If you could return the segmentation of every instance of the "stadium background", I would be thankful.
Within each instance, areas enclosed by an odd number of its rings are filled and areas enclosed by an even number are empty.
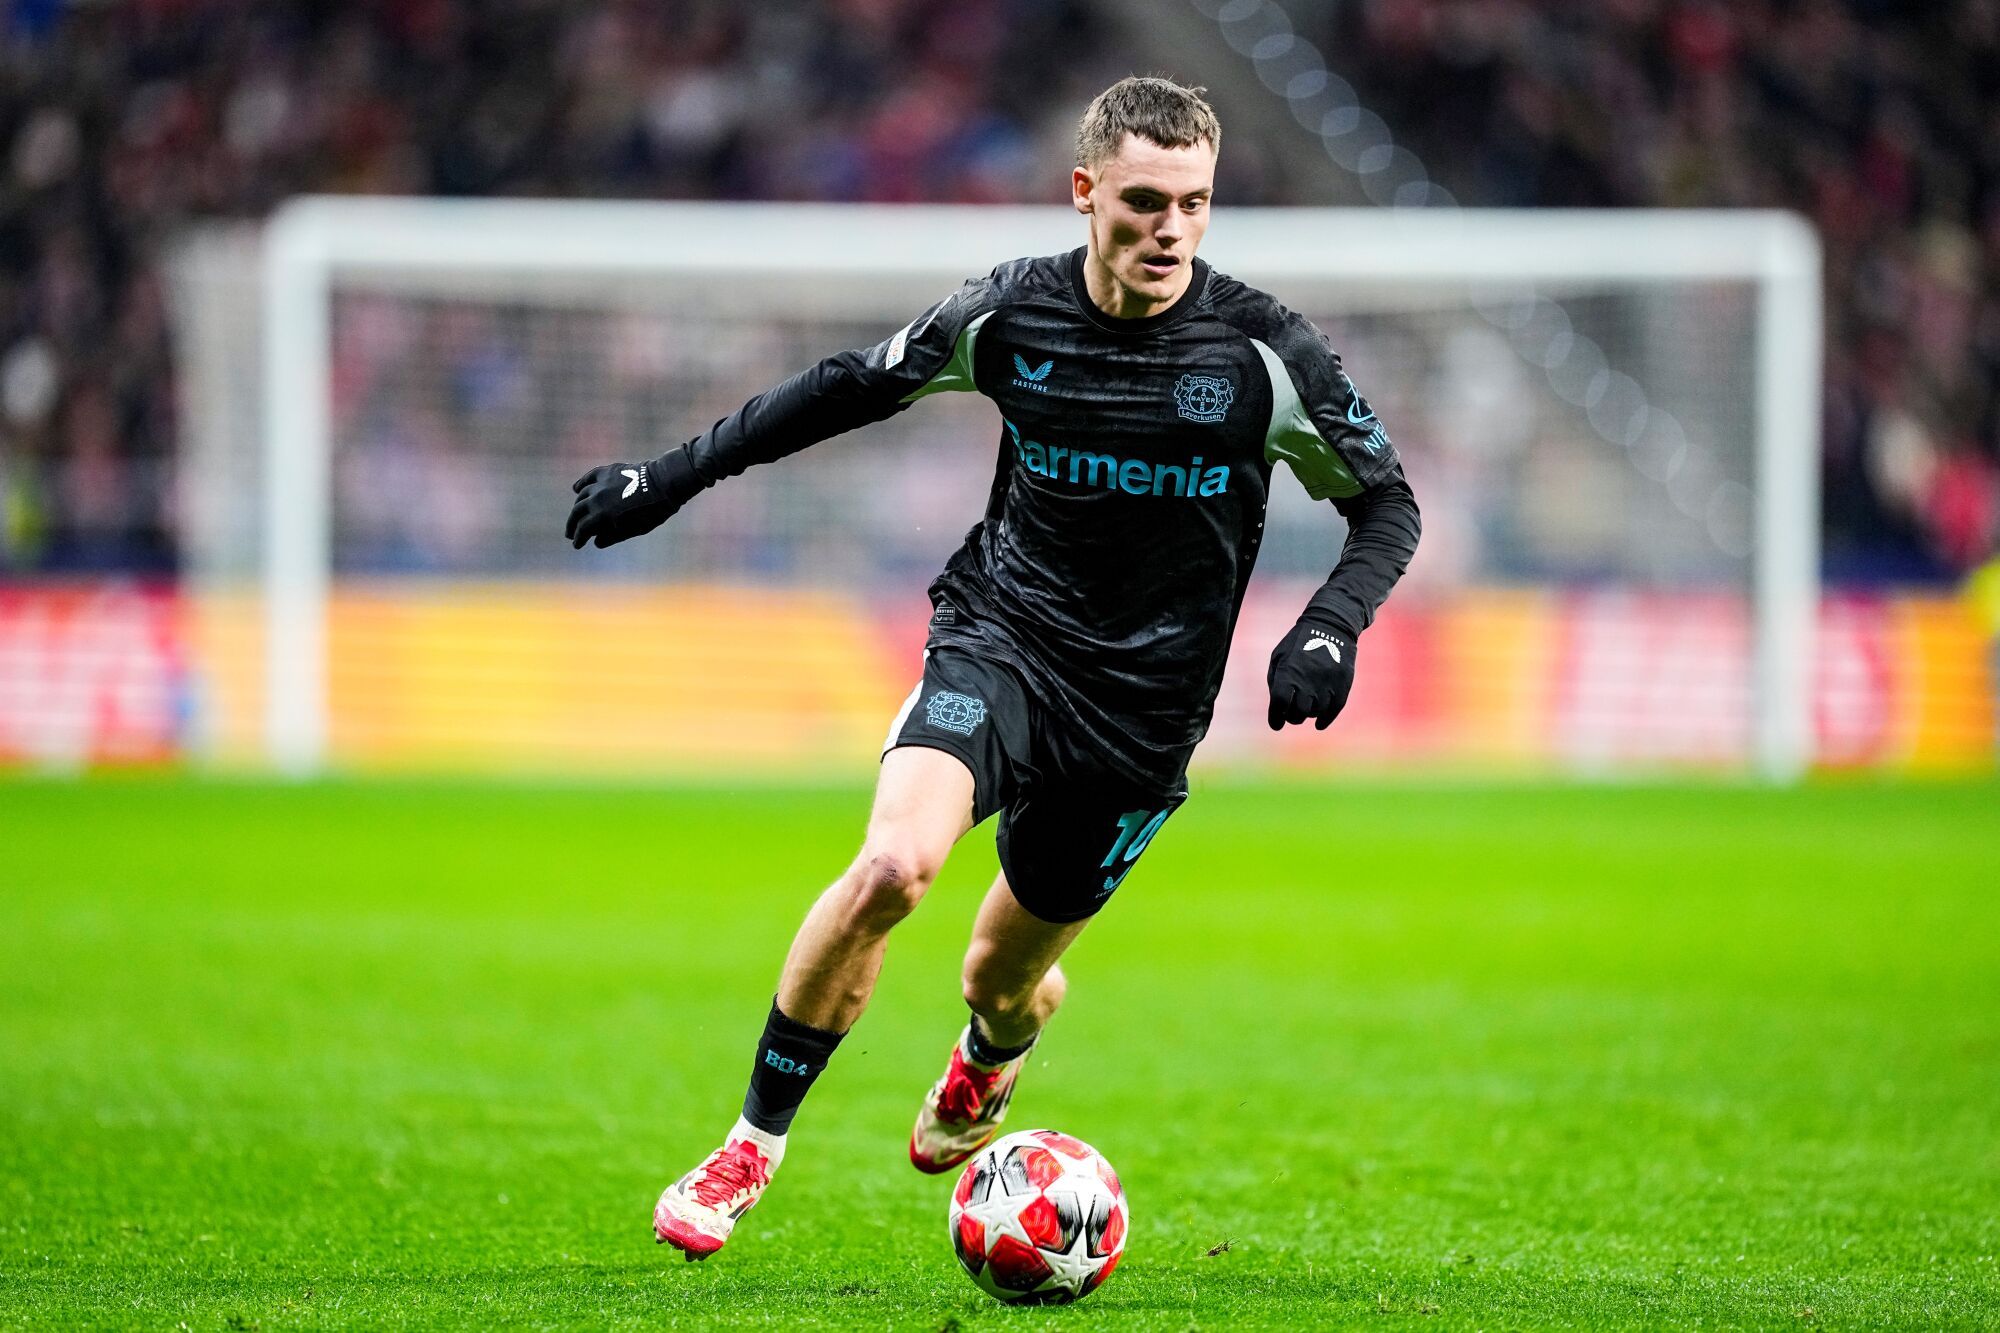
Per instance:
[[[793,1327],[1426,1329],[2000,1326],[2000,782],[1993,777],[2000,448],[2000,4],[1884,0],[0,0],[0,1327]],[[1115,76],[1153,69],[1208,84],[1225,125],[1223,205],[1345,204],[1408,226],[1409,205],[1785,208],[1808,220],[1825,250],[1820,633],[1813,712],[1822,772],[1791,786],[1733,781],[1743,772],[1748,625],[1740,452],[1645,475],[1482,317],[1321,308],[1404,450],[1428,518],[1424,551],[1361,650],[1358,690],[1334,729],[1263,730],[1261,657],[1325,572],[1339,529],[1287,481],[1275,486],[1272,533],[1196,792],[1065,961],[1072,989],[1016,1102],[1016,1120],[1058,1126],[1102,1149],[1134,1209],[1129,1253],[1114,1281],[1067,1311],[1003,1311],[961,1279],[945,1236],[944,1186],[901,1163],[914,1100],[963,1020],[958,965],[971,909],[997,870],[987,830],[966,838],[800,1120],[781,1178],[726,1253],[670,1266],[642,1220],[658,1189],[715,1143],[806,896],[851,855],[869,803],[870,758],[916,655],[921,585],[983,499],[992,461],[991,409],[957,394],[708,494],[650,541],[573,554],[559,539],[567,482],[582,466],[653,451],[830,346],[879,337],[903,318],[730,321],[647,299],[610,306],[432,300],[395,287],[350,287],[335,302],[334,577],[329,638],[334,772],[275,781],[264,764],[256,256],[273,210],[297,194],[1058,205],[1082,100]],[[1718,441],[1742,436],[1743,288],[1563,292],[1574,324],[1652,400]],[[1286,91],[1309,85],[1342,109],[1321,134]],[[1297,60],[1323,53],[1327,77],[1300,85]]]
[[[262,756],[260,611],[211,574],[246,561],[212,511],[255,492],[251,479],[199,465],[216,418],[193,349],[217,322],[191,296],[190,238],[254,248],[255,221],[300,192],[962,203],[1060,201],[1074,105],[1130,66],[1188,74],[1191,44],[1231,133],[1218,184],[1224,204],[1379,203],[1381,177],[1346,169],[1256,76],[1259,4],[1161,7],[1076,0],[558,6],[526,2],[322,6],[161,1],[118,5],[14,4],[8,15],[0,265],[0,759],[41,766],[182,759],[254,765]],[[1442,194],[1466,205],[1778,207],[1808,216],[1825,244],[1824,577],[1814,717],[1823,764],[1932,770],[1989,766],[1994,752],[1992,558],[2000,517],[2000,217],[1991,126],[1992,7],[1847,4],[1482,6],[1412,2],[1290,7],[1294,27],[1326,51]],[[532,515],[511,513],[476,481],[519,382],[636,402],[610,425],[582,413],[507,445],[579,466],[685,434],[820,348],[803,336],[765,340],[682,394],[634,391],[635,378],[671,385],[685,344],[600,330],[603,362],[445,310],[416,332],[362,302],[343,311],[335,379],[350,398],[387,400],[337,466],[339,582],[331,609],[332,758],[343,767],[647,772],[854,767],[908,685],[924,578],[983,492],[987,425],[945,414],[918,443],[969,435],[970,453],[900,447],[905,479],[831,507],[792,494],[793,513],[863,534],[864,564],[815,531],[778,523],[731,553],[725,579],[619,591],[617,609],[576,607],[600,568],[564,561]],[[1606,563],[1587,520],[1562,516],[1565,456],[1429,410],[1395,379],[1397,341],[1356,335],[1424,494],[1433,534],[1408,583],[1371,635],[1354,714],[1331,739],[1260,736],[1257,658],[1335,547],[1276,548],[1249,606],[1209,758],[1257,764],[1592,771],[1741,762],[1747,699],[1747,610],[1726,573],[1655,588]],[[638,689],[653,699],[615,739],[565,726],[588,701]],[[812,654],[809,690],[765,651],[762,628],[782,622]],[[399,388],[392,372],[414,337],[437,349],[436,385]],[[254,362],[253,301],[220,308],[238,338],[222,365]],[[1539,528],[1510,531],[1493,513],[1535,507]],[[914,539],[912,516],[951,515]]]

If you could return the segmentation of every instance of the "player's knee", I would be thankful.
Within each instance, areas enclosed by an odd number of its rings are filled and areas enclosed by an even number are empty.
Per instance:
[[[927,891],[939,868],[939,859],[902,844],[884,843],[867,845],[848,876],[848,919],[851,925],[864,929],[883,929],[907,917]]]

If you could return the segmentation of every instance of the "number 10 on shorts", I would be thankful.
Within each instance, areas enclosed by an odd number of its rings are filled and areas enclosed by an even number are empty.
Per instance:
[[[1101,864],[1101,868],[1111,869],[1115,866],[1115,871],[1105,877],[1099,896],[1103,896],[1115,890],[1172,811],[1170,807],[1156,812],[1137,810],[1118,816],[1119,834]]]

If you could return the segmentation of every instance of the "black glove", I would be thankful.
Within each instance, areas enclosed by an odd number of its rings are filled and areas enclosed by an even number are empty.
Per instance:
[[[1273,651],[1267,678],[1270,691],[1268,722],[1272,730],[1281,730],[1286,723],[1302,723],[1312,717],[1317,729],[1324,730],[1343,709],[1353,684],[1356,648],[1356,636],[1329,623],[1308,617],[1300,620]]]
[[[572,484],[576,499],[568,517],[566,536],[577,550],[594,538],[599,549],[652,531],[680,510],[687,501],[706,487],[695,471],[684,446],[646,463],[602,465],[591,470]]]

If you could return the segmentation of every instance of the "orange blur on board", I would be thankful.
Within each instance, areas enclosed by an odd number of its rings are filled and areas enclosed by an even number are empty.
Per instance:
[[[872,764],[889,719],[918,674],[925,604],[915,592],[881,605],[840,592],[713,585],[646,586],[403,580],[341,584],[327,617],[330,759],[337,770],[663,775],[863,773]],[[1272,582],[1248,598],[1202,762],[1215,766],[1339,771],[1352,768],[1571,773],[1711,770],[1744,764],[1750,725],[1748,605],[1735,594],[1480,589],[1397,601],[1363,639],[1358,682],[1348,713],[1329,733],[1264,728],[1264,658],[1310,590]],[[110,582],[0,588],[0,762],[56,767],[203,760],[233,767],[260,763],[263,731],[262,611],[256,597]],[[1968,601],[1948,597],[1835,593],[1823,602],[1813,709],[1823,767],[1926,771],[1990,770],[1994,761],[1993,641]]]

